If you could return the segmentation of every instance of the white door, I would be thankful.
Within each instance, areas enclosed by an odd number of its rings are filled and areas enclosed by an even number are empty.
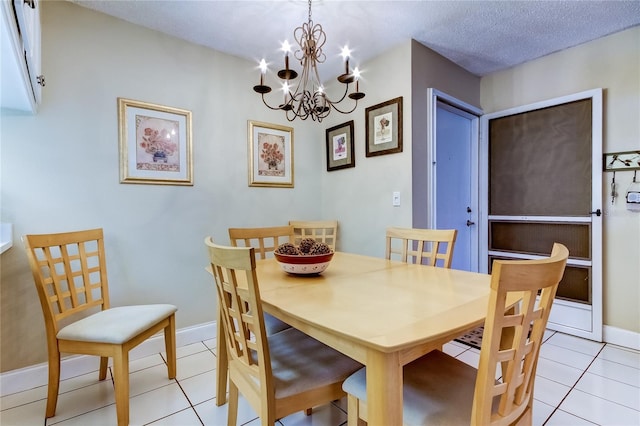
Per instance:
[[[489,196],[482,198],[481,239],[487,243],[482,245],[480,271],[486,272],[494,258],[531,259],[547,256],[554,242],[564,243],[569,249],[570,255],[548,323],[548,328],[599,341],[602,337],[602,89],[597,89],[572,95],[489,114],[482,117],[481,192]]]
[[[478,243],[478,170],[479,118],[481,111],[454,98],[436,90],[430,90],[432,107],[430,126],[433,135],[431,173],[433,185],[433,197],[430,204],[430,227],[440,229],[456,229],[458,233],[453,253],[452,268],[461,270],[478,271],[479,248]]]

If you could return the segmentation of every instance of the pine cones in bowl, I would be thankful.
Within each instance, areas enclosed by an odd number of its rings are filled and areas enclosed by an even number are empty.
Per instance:
[[[325,243],[318,242],[310,238],[304,238],[297,247],[290,243],[281,244],[274,252],[275,257],[285,272],[296,274],[318,274],[322,272],[327,268],[334,253]]]

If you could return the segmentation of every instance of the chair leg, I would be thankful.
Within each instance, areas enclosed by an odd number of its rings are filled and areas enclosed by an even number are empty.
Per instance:
[[[102,381],[106,379],[106,375],[108,366],[108,357],[100,357],[100,359],[99,380]]]
[[[347,416],[348,414],[347,422],[348,426],[358,426],[359,418],[359,400],[355,396],[348,394],[347,397]]]
[[[171,379],[175,379],[177,371],[176,368],[176,342],[175,335],[176,337],[175,320],[175,314],[172,314],[169,318],[169,322],[168,326],[164,328],[165,347],[167,356],[168,378]]]
[[[60,354],[57,349],[52,349],[50,345],[49,350],[48,373],[48,389],[46,410],[45,417],[48,418],[55,416],[59,389],[60,371]]]
[[[236,426],[237,422],[238,401],[239,395],[237,386],[231,381],[229,381],[228,409],[228,415],[227,426]]]
[[[227,347],[225,336],[225,331],[222,325],[222,318],[219,306],[217,309],[216,334],[217,338],[216,351],[216,406],[221,406],[227,402],[227,392],[228,370]]]
[[[119,352],[114,357],[114,380],[117,420],[118,426],[128,426],[129,424],[129,353],[122,347]]]

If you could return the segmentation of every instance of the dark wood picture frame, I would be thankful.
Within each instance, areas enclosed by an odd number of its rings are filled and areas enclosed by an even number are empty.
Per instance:
[[[403,122],[402,97],[398,97],[382,103],[366,108],[365,113],[366,157],[369,157],[402,152],[403,148],[402,138],[403,134]]]
[[[332,171],[347,168],[355,167],[354,140],[354,121],[352,120],[330,128],[326,130],[326,149],[327,171]]]

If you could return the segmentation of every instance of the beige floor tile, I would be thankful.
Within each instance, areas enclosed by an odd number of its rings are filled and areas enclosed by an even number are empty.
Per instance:
[[[130,403],[130,416],[131,424],[139,425],[143,425],[178,412],[191,407],[187,399],[178,384],[173,383],[168,385],[131,398]]]
[[[215,369],[216,363],[215,356],[209,351],[204,351],[180,358],[177,361],[177,379],[180,380],[184,379]]]
[[[216,377],[215,370],[212,370],[186,379],[180,380],[180,385],[192,405],[196,405],[206,401],[214,399],[216,396]]]

